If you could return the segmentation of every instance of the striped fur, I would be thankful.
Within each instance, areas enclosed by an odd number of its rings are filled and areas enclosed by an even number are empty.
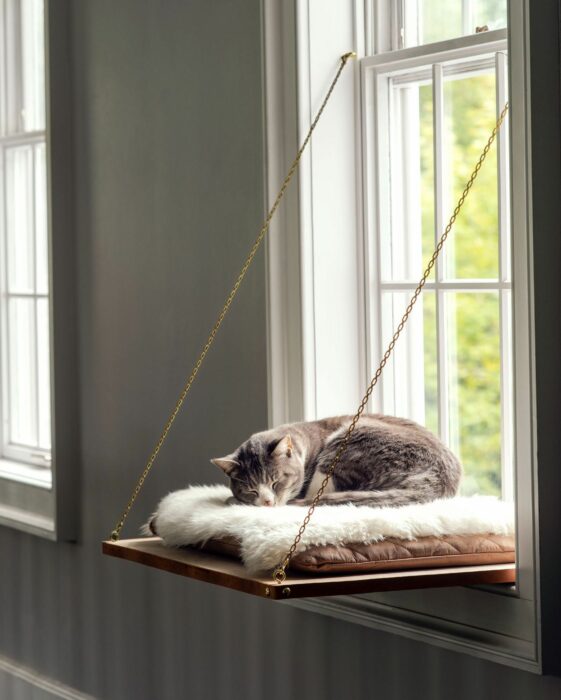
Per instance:
[[[355,503],[383,506],[399,506],[411,503],[421,503],[454,496],[458,489],[462,471],[460,463],[450,450],[433,434],[413,421],[385,415],[365,415],[360,419],[321,502],[326,504]],[[313,498],[343,439],[351,417],[343,416],[310,422],[289,424],[253,435],[230,455],[212,461],[228,475],[235,501],[255,505],[282,505],[289,502],[307,504]]]

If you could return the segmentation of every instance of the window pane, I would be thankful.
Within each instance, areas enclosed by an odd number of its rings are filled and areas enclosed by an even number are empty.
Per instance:
[[[414,309],[396,345],[393,355],[384,369],[383,380],[383,412],[413,419],[426,426],[434,432],[438,432],[437,392],[436,316],[434,292],[423,292]],[[382,336],[383,346],[380,352],[384,352],[396,329],[411,298],[412,292],[388,292],[382,294]]]
[[[43,0],[24,0],[21,4],[21,26],[22,36],[21,53],[23,85],[23,102],[21,110],[24,131],[45,130],[45,76],[44,53],[44,13]]]
[[[35,446],[37,434],[36,366],[35,343],[35,299],[9,299],[8,309],[9,395],[9,421],[10,425],[9,436],[9,441],[13,443]]]
[[[49,451],[51,447],[51,418],[50,395],[50,377],[49,316],[48,299],[38,299],[37,304],[37,354],[38,396],[38,446]]]
[[[493,72],[462,78],[457,77],[446,79],[444,83],[444,220],[448,220],[496,121],[496,104],[495,77]],[[444,249],[444,274],[446,278],[498,279],[499,269],[499,245],[497,149],[492,147],[456,222],[453,233],[449,238]]]
[[[48,229],[47,196],[46,151],[45,144],[41,143],[35,147],[35,228],[36,250],[36,290],[38,294],[48,294]]]
[[[435,247],[436,237],[441,232],[435,232],[434,197],[434,144],[432,83],[419,86],[420,116],[420,146],[421,194],[420,198],[422,229],[422,267],[424,268],[432,255]],[[434,269],[429,279],[434,279]]]
[[[23,292],[30,293],[34,291],[34,245],[33,222],[34,217],[33,188],[33,152],[30,146],[6,149],[6,178],[7,182],[6,191],[7,199],[6,203],[7,215],[7,278],[9,292]]]
[[[390,187],[385,189],[387,201],[380,203],[384,210],[381,228],[381,274],[384,281],[415,281],[419,279],[435,245],[434,218],[434,201],[433,110],[432,87],[430,83],[407,85],[390,83],[391,103],[389,123],[390,158],[388,163],[390,178]]]
[[[481,26],[487,26],[490,31],[507,27],[507,0],[472,0],[473,12],[473,21],[474,27]]]
[[[463,494],[484,493],[501,495],[501,430],[499,299],[496,292],[470,293],[452,292],[443,294],[446,321],[444,329],[448,372],[448,424],[450,435],[450,446],[462,461],[465,471],[462,487]]]
[[[463,35],[462,26],[462,0],[418,0],[419,11],[419,34],[417,43],[420,45],[445,40]]]
[[[437,42],[476,33],[476,28],[487,26],[488,31],[507,27],[507,0],[416,0],[407,0],[403,4],[405,46],[413,46]]]
[[[13,134],[34,131],[43,131],[45,127],[45,59],[44,26],[44,0],[2,0],[2,30],[3,43],[0,55],[0,69],[4,79],[2,100],[3,112],[1,121],[3,134]]]

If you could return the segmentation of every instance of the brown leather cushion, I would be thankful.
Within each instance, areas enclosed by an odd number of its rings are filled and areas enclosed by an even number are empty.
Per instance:
[[[312,546],[292,557],[290,569],[309,574],[367,572],[422,568],[436,568],[504,563],[511,563],[515,561],[514,536],[489,535],[426,537],[411,541],[391,538],[371,544],[353,543],[342,545],[332,545]],[[231,539],[210,540],[202,547],[207,550],[239,558],[239,548],[237,540]]]

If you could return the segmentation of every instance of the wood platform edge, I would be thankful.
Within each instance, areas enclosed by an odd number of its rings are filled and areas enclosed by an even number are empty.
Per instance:
[[[385,591],[484,584],[510,584],[515,582],[515,564],[497,564],[439,569],[423,569],[350,575],[314,576],[291,575],[280,587],[269,579],[249,576],[239,561],[189,548],[178,550],[167,549],[160,545],[159,538],[140,538],[135,540],[103,541],[102,552],[107,555],[141,564],[196,580],[217,585],[272,600],[285,600],[292,598],[361,594]],[[162,551],[151,552],[143,550],[143,547],[160,546]]]

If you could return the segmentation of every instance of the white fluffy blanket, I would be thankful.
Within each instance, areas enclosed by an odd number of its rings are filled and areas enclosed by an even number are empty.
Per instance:
[[[163,498],[154,514],[157,532],[168,546],[182,546],[203,543],[208,539],[229,536],[239,539],[243,561],[252,574],[271,570],[288,550],[306,513],[306,508],[290,505],[270,508],[241,505],[226,505],[225,501],[232,495],[230,489],[222,485],[196,486],[173,492]],[[426,536],[485,534],[509,535],[514,532],[514,505],[486,496],[474,496],[440,500],[425,504],[416,504],[395,508],[351,505],[318,506],[302,538],[298,552],[312,545],[339,544],[354,542],[370,543],[389,537],[411,540]]]

